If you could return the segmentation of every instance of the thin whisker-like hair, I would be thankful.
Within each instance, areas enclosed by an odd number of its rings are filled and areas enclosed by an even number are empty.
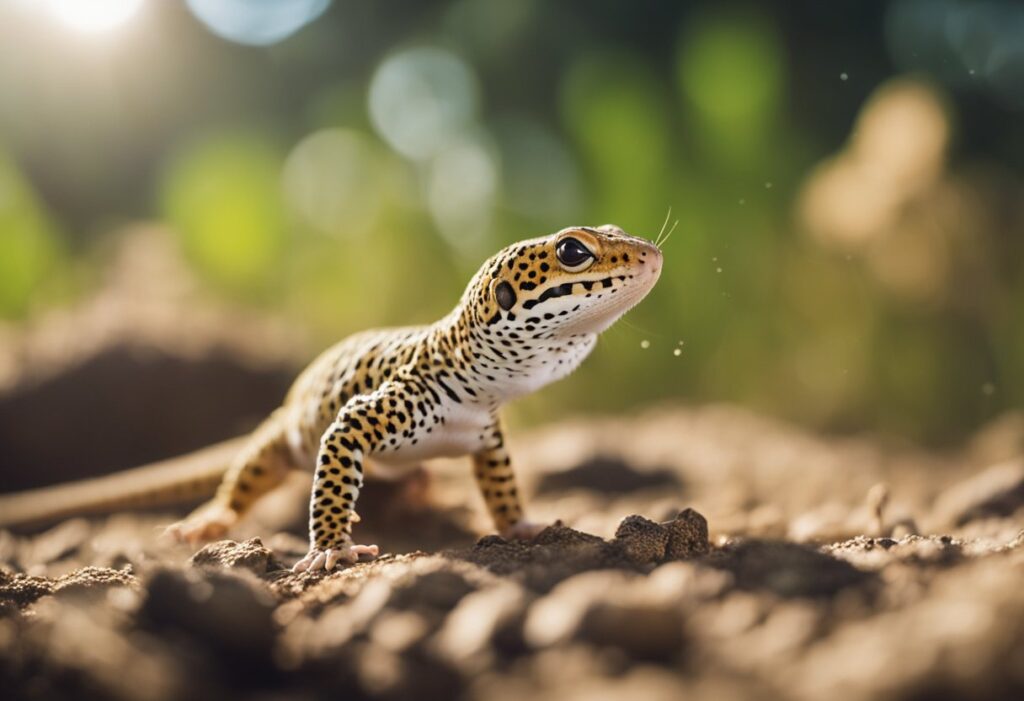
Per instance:
[[[666,214],[665,219],[657,237],[656,236],[655,246],[659,246],[659,242],[667,226],[670,219],[672,210],[671,205]]]
[[[660,338],[664,338],[665,334],[644,329],[637,325],[629,321],[625,318],[621,317],[618,323],[635,331],[650,337]]]
[[[679,222],[678,218],[673,224],[666,234],[663,239],[660,239],[660,243],[655,244],[660,248],[667,242],[676,228]]]

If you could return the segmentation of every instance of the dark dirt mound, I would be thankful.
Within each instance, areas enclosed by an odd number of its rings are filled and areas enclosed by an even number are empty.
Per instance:
[[[679,476],[670,469],[664,467],[639,471],[619,458],[604,456],[596,456],[566,470],[543,474],[536,487],[537,494],[560,493],[570,489],[581,489],[610,494],[614,494],[653,489],[666,489],[676,491],[681,487]]]

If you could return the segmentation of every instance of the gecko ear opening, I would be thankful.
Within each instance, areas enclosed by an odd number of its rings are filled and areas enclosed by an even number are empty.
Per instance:
[[[514,290],[511,284],[506,281],[501,281],[494,286],[494,296],[497,303],[502,310],[509,311],[515,305],[517,298]]]

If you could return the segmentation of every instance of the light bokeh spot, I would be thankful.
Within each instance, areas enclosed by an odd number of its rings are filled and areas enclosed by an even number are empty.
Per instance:
[[[577,163],[563,141],[541,123],[524,117],[502,119],[495,130],[501,151],[503,203],[522,217],[552,229],[560,228],[566,221],[577,220],[582,216],[583,198],[581,178]]]
[[[365,233],[376,221],[382,202],[382,173],[380,148],[365,135],[353,130],[339,129],[319,130],[300,141],[288,156],[284,167],[282,180],[287,203],[306,223],[322,233],[339,236],[350,236]]]
[[[1021,41],[1024,31],[1024,4],[1013,0],[991,0],[969,3],[952,0],[898,0],[888,6],[885,21],[885,33],[889,50],[898,65],[905,70],[924,71],[950,84],[986,90],[999,101],[1013,109],[1024,109],[1024,46]]]
[[[241,44],[257,46],[267,46],[284,40],[320,16],[331,5],[331,0],[187,0],[187,4],[192,13],[215,34],[225,39]]]
[[[427,192],[428,206],[434,222],[440,232],[454,245],[460,246],[468,241],[485,239],[491,227],[494,206],[499,186],[499,168],[491,151],[477,139],[468,138],[457,142],[436,157],[430,164]]]
[[[384,140],[401,154],[415,160],[425,160],[443,150],[471,125],[477,113],[478,91],[475,76],[463,60],[450,52],[439,48],[423,47],[408,50],[392,56],[383,62],[372,78],[369,91],[369,112],[374,127]]]

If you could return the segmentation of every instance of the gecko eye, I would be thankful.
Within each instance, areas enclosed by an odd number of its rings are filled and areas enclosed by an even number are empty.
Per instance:
[[[516,301],[516,295],[510,283],[503,281],[496,285],[495,290],[495,297],[497,302],[501,308],[506,311],[510,310],[514,305]]]
[[[594,254],[579,241],[571,236],[563,239],[557,244],[556,251],[556,255],[563,268],[569,272],[578,272],[583,270],[590,266],[595,259]]]

